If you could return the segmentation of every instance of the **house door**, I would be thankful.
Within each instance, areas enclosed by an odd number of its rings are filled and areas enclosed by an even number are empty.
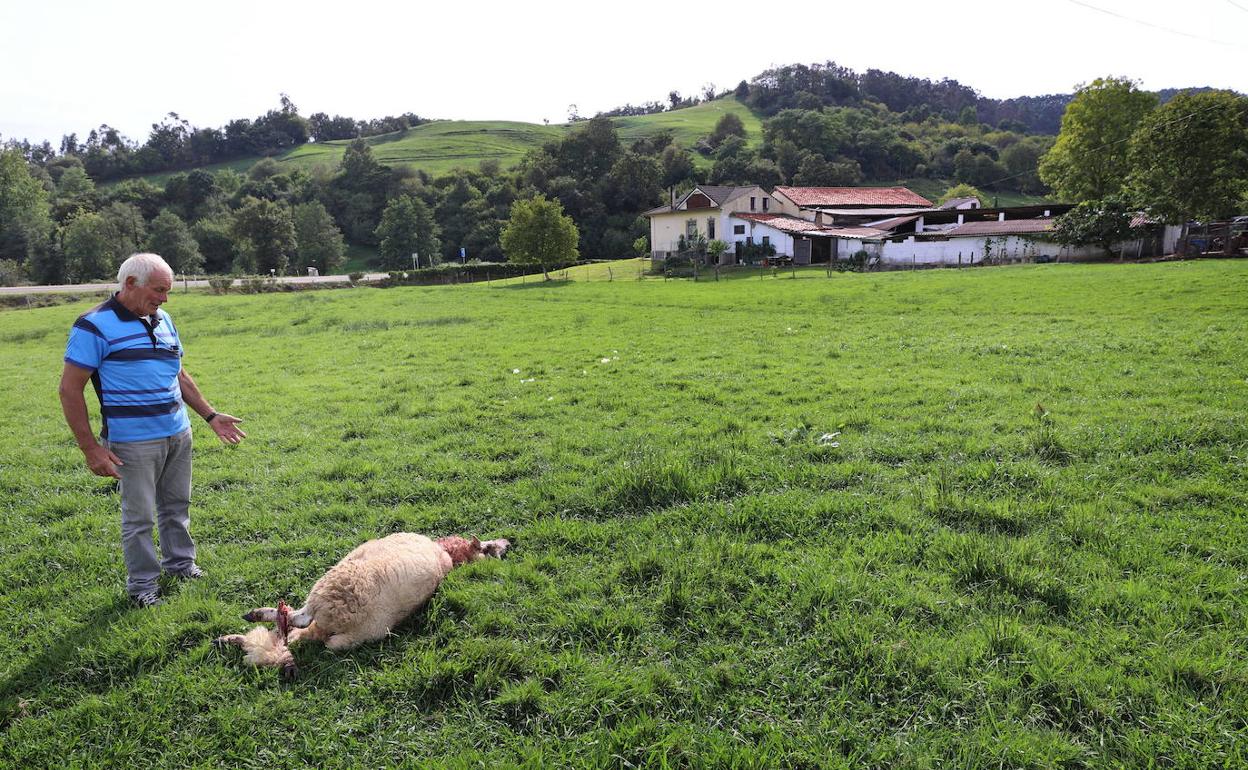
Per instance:
[[[811,260],[811,241],[808,239],[794,240],[794,253],[793,255],[795,264],[810,264]]]

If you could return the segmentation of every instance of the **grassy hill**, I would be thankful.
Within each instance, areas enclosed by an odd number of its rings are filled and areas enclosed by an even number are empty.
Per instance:
[[[435,176],[457,168],[476,168],[482,160],[496,160],[504,169],[517,164],[528,151],[565,135],[574,126],[567,124],[549,126],[507,121],[448,121],[431,122],[404,131],[370,137],[365,140],[382,163],[421,170]],[[729,111],[740,117],[747,131],[747,146],[758,147],[762,145],[762,120],[734,97],[728,96],[679,110],[648,115],[612,118],[622,139],[626,143],[666,130],[671,131],[677,143],[688,148],[712,132],[717,121]],[[319,167],[332,170],[338,166],[349,140],[306,144],[275,157],[282,167],[307,170]],[[913,178],[902,180],[870,180],[865,185],[903,185],[934,201],[954,182],[947,180]],[[1042,202],[1047,198],[1002,191],[997,196],[1002,206]],[[243,172],[261,158],[254,157],[206,166],[211,171],[228,168]],[[694,152],[693,160],[700,169],[709,169],[712,160]],[[144,177],[161,185],[173,172]]]
[[[582,281],[219,296],[175,293],[169,304],[186,344],[186,364],[215,406],[247,419],[244,444],[220,446],[198,419],[193,522],[204,580],[168,585],[168,603],[148,612],[126,608],[114,485],[87,472],[54,397],[66,330],[91,301],[0,314],[0,422],[0,490],[0,638],[0,767],[1088,767],[1243,767],[1248,756],[1245,575],[1248,571],[1248,264],[1224,260],[1149,265],[1051,265],[887,273],[746,277],[722,281]],[[248,627],[238,615],[253,606],[301,600],[320,574],[362,540],[400,530],[513,538],[512,555],[453,571],[426,608],[383,640],[340,655],[312,645],[294,650],[303,678],[289,685],[210,641]]]
[[[476,168],[482,160],[497,160],[504,169],[517,164],[526,152],[565,135],[574,126],[567,124],[550,126],[508,121],[464,121],[449,120],[433,122],[402,131],[365,138],[377,159],[384,163],[421,170],[435,176],[457,168]],[[678,143],[688,148],[712,131],[716,122],[728,111],[741,116],[751,146],[761,145],[761,120],[732,96],[676,111],[642,116],[613,118],[622,139],[627,142],[670,129]],[[274,157],[282,167],[310,170],[318,166],[335,170],[350,140],[337,140],[303,145]],[[256,156],[203,167],[211,172],[227,168],[242,172],[262,158]],[[175,171],[143,177],[157,184],[163,184]],[[695,162],[709,167],[709,161],[695,154]]]

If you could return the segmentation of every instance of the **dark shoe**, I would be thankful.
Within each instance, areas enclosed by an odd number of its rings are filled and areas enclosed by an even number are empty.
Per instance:
[[[197,565],[193,564],[185,570],[168,573],[174,578],[180,580],[195,580],[204,576],[204,571]]]
[[[139,608],[149,608],[158,606],[163,603],[157,588],[131,596],[130,598],[132,603]]]

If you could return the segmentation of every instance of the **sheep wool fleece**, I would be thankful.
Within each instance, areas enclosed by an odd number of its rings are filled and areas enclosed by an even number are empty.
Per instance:
[[[453,566],[451,557],[442,547],[427,537],[411,533],[396,533],[386,537],[365,542],[352,551],[318,580],[309,594],[304,611],[313,617],[319,634],[325,636],[348,634],[353,644],[384,638],[391,629],[428,600]]]

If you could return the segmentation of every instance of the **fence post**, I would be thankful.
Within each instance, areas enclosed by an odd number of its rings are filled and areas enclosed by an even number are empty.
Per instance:
[[[720,267],[717,263],[715,266],[715,279],[717,283],[720,279]]]
[[[613,274],[612,269],[609,265],[608,268],[609,278],[609,282],[613,282]]]

